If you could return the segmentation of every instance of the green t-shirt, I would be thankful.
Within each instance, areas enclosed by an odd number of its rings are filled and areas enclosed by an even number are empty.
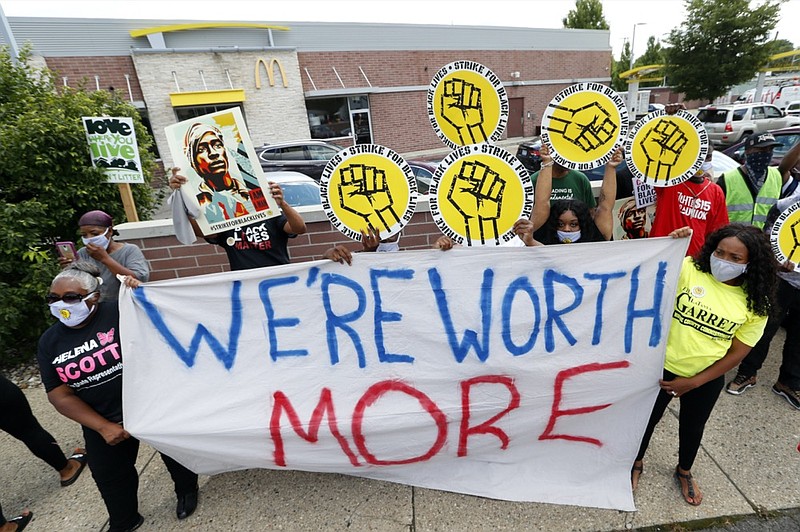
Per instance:
[[[749,346],[754,346],[761,337],[767,320],[767,316],[759,316],[748,310],[746,294],[740,286],[732,286],[719,282],[710,274],[697,270],[691,257],[686,257],[681,269],[670,331],[667,339],[665,368],[672,373],[684,377],[692,377],[726,355],[734,337]]]
[[[584,202],[591,208],[596,207],[596,201],[592,190],[591,183],[585,174],[576,170],[570,170],[561,178],[552,177],[552,185],[551,202],[555,200],[570,199],[576,199]],[[535,172],[532,176],[532,180],[535,187],[538,178],[539,172]]]

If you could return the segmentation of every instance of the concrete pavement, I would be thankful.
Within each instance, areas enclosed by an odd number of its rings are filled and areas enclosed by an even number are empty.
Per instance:
[[[708,424],[702,448],[693,470],[705,498],[699,508],[686,505],[671,475],[677,460],[677,401],[664,418],[654,436],[635,498],[638,512],[627,512],[545,504],[507,502],[340,475],[285,471],[251,470],[200,478],[200,505],[195,515],[182,522],[175,517],[175,498],[167,471],[155,450],[143,445],[139,453],[140,485],[140,511],[146,518],[142,531],[297,530],[449,531],[454,530],[608,531],[647,528],[658,530],[725,528],[731,530],[798,530],[800,522],[800,412],[770,391],[779,367],[783,333],[782,329],[773,341],[772,349],[756,385],[739,398],[723,392]],[[35,513],[29,531],[98,531],[107,529],[107,513],[88,471],[71,487],[60,488],[57,474],[30,453],[23,444],[0,431],[0,499],[8,518],[27,506]],[[58,440],[65,452],[83,444],[79,425],[59,415],[47,401],[41,385],[24,390],[38,419]]]

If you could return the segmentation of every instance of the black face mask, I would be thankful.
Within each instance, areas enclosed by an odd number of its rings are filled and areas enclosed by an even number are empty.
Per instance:
[[[749,177],[759,189],[766,179],[767,169],[772,159],[772,150],[765,152],[756,152],[745,155],[745,166],[747,169]]]

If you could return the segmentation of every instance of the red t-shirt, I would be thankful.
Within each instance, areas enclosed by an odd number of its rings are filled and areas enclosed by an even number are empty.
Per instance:
[[[686,181],[676,186],[655,188],[657,200],[655,217],[649,237],[666,236],[672,231],[685,226],[691,227],[693,231],[690,244],[686,256],[694,256],[701,248],[705,240],[706,236],[718,228],[729,223],[724,193],[720,187],[706,178],[701,184]]]

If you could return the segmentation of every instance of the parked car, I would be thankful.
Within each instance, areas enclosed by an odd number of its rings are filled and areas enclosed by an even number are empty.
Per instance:
[[[800,116],[800,101],[793,101],[788,103],[785,111],[787,115],[796,116]]]
[[[778,166],[786,154],[796,143],[800,141],[800,127],[792,127],[779,130],[769,131],[774,136],[776,141],[781,143],[781,146],[775,146],[773,153],[773,158],[770,164],[772,166]],[[722,151],[739,164],[744,164],[744,141],[742,141]],[[792,173],[796,178],[800,179],[800,162],[792,169]]]
[[[299,140],[299,141],[265,144],[256,150],[259,157],[262,169],[266,172],[272,172],[284,170],[296,171],[306,175],[318,182],[327,163],[336,153],[342,150],[341,146],[317,140]]]
[[[786,115],[776,106],[762,103],[752,103],[748,104],[713,105],[700,108],[697,117],[699,121],[703,123],[709,135],[710,141],[715,145],[726,146],[734,144],[742,140],[748,135],[796,125],[800,125],[800,117],[796,116]]]
[[[267,175],[268,180],[279,184],[283,191],[284,199],[291,207],[300,207],[317,205],[321,205],[320,186],[316,181],[304,174],[292,171],[275,171]]]
[[[541,166],[541,155],[540,157],[541,141],[540,137],[535,139],[519,144],[517,151],[516,156],[531,174],[539,170]]]
[[[438,167],[438,162],[422,160],[408,160],[407,162],[411,168],[416,179],[418,193],[423,195],[428,194],[433,175]]]

